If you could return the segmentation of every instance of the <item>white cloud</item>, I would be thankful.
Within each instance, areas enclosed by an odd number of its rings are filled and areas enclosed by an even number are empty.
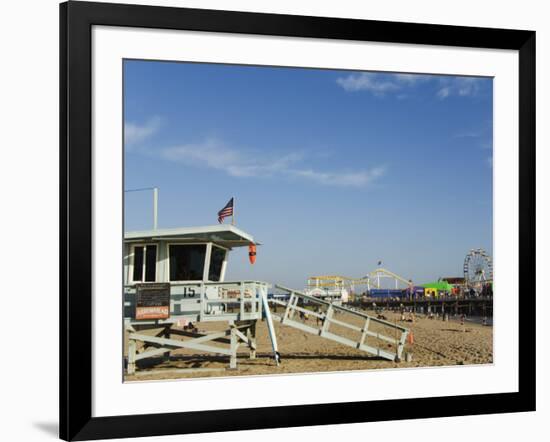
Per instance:
[[[288,170],[289,173],[295,176],[308,179],[324,185],[344,186],[355,187],[364,187],[372,183],[372,182],[386,173],[386,167],[377,167],[370,170],[355,172],[323,172],[310,169],[296,170]]]
[[[472,77],[468,77],[464,78],[459,78],[455,79],[455,85],[460,96],[467,96],[476,95],[479,90],[479,79]]]
[[[443,99],[449,96],[450,94],[450,88],[448,87],[444,87],[437,92],[437,96],[442,99]]]
[[[150,137],[157,132],[160,127],[161,123],[161,119],[158,117],[153,117],[148,120],[142,125],[130,122],[125,122],[124,128],[125,146],[128,147],[138,144]]]
[[[296,153],[292,153],[278,157],[267,158],[261,156],[254,152],[247,153],[226,147],[220,141],[213,139],[209,139],[202,143],[190,144],[161,149],[161,156],[165,159],[182,163],[192,166],[206,167],[224,171],[232,176],[239,177],[254,177],[271,176],[275,173],[286,169],[291,164],[299,160],[302,156]]]
[[[474,145],[484,150],[490,150],[493,148],[492,135],[492,122],[488,122],[477,129],[464,130],[460,132],[454,134],[453,137],[462,139],[466,139],[470,145]]]
[[[480,91],[480,81],[483,78],[475,77],[456,77],[436,75],[387,73],[357,72],[336,79],[336,83],[345,90],[349,92],[367,91],[376,96],[382,96],[392,93],[396,93],[398,98],[402,99],[409,97],[404,92],[413,88],[419,84],[424,83],[431,83],[437,97],[443,99],[453,95],[464,97],[469,97],[478,95]]]
[[[444,99],[452,95],[467,97],[477,96],[480,91],[480,83],[483,78],[473,77],[443,77],[439,79],[440,81],[440,88],[437,93],[438,98]]]
[[[369,170],[351,171],[322,171],[302,166],[305,158],[304,153],[289,153],[281,155],[266,155],[259,151],[246,151],[229,148],[217,139],[210,139],[201,143],[189,144],[161,149],[160,156],[164,159],[195,167],[203,167],[218,170],[235,177],[248,177],[267,178],[275,176],[308,180],[319,184],[350,187],[365,187],[384,174],[386,169],[382,167],[376,167]]]
[[[394,81],[382,78],[378,74],[372,73],[360,73],[358,74],[351,74],[346,77],[337,78],[336,82],[344,89],[351,92],[365,90],[372,92],[376,95],[382,95],[387,92],[399,90],[400,86]]]
[[[385,74],[365,72],[353,73],[345,77],[340,77],[336,79],[337,84],[341,86],[344,90],[351,92],[362,91],[368,91],[379,97],[387,93],[400,91],[405,88],[413,86],[419,83],[425,82],[430,80],[429,76],[417,74]]]
[[[393,75],[399,82],[408,84],[410,85],[428,81],[432,78],[431,76],[419,74],[393,74]]]

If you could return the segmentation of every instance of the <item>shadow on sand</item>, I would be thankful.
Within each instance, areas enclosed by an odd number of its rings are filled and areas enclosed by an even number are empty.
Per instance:
[[[59,427],[58,422],[34,422],[33,425],[36,428],[40,430],[44,433],[57,439],[59,434]]]
[[[162,368],[177,368],[179,363],[185,363],[188,368],[201,368],[204,363],[220,362],[225,364],[229,361],[227,356],[218,356],[214,355],[202,356],[195,355],[191,356],[182,356],[176,355],[169,358],[148,358],[137,362],[139,369]],[[287,354],[281,353],[281,360],[307,360],[320,359],[324,360],[373,361],[380,361],[385,359],[377,356],[349,355],[334,355],[312,354],[303,354],[297,353]],[[273,355],[269,353],[258,353],[256,359],[273,359]],[[239,359],[239,364],[247,364],[248,359],[243,355],[242,359]]]

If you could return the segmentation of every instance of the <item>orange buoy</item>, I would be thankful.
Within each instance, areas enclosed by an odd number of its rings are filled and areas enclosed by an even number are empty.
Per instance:
[[[414,344],[414,335],[412,331],[413,330],[411,330],[408,335],[407,338],[408,344]]]
[[[256,245],[254,244],[250,244],[249,247],[249,260],[251,264],[254,264],[256,260]]]

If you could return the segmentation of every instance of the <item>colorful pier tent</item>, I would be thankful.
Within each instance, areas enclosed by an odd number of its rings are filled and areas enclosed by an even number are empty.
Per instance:
[[[434,282],[423,284],[421,284],[421,287],[435,289],[441,291],[449,291],[454,287],[446,281],[436,281],[438,282]]]
[[[425,296],[437,296],[440,291],[451,293],[453,286],[446,281],[438,281],[420,285],[425,288]]]

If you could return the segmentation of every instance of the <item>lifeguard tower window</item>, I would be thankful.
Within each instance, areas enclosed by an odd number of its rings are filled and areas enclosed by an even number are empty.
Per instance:
[[[135,282],[155,282],[156,280],[157,245],[146,245],[144,246],[135,246],[134,249],[133,280]]]
[[[211,253],[211,259],[209,271],[209,275],[208,279],[211,281],[220,281],[222,268],[223,263],[225,259],[226,251],[218,247],[213,246]]]
[[[206,245],[169,245],[169,255],[170,281],[183,281],[202,280],[205,262],[206,250]]]

